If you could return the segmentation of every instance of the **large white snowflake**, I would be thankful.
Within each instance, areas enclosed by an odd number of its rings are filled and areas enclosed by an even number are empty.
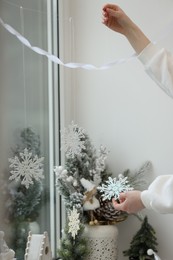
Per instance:
[[[100,195],[103,197],[103,200],[111,200],[113,198],[118,199],[121,192],[125,192],[131,190],[133,190],[133,187],[131,187],[127,179],[128,178],[121,175],[119,175],[118,178],[119,179],[115,178],[114,179],[110,177],[108,179],[106,182],[106,184],[101,184],[103,185],[96,188],[102,193],[104,194]]]
[[[33,179],[39,181],[44,178],[43,171],[43,163],[44,157],[38,158],[38,156],[37,155],[33,156],[31,152],[29,152],[27,148],[25,148],[23,153],[21,152],[19,157],[17,156],[8,159],[10,164],[9,167],[13,169],[10,171],[11,175],[9,178],[9,180],[15,180],[16,182],[21,181],[21,184],[25,186],[28,190],[29,186],[29,185],[33,184]]]
[[[68,233],[71,233],[72,236],[75,240],[75,237],[80,229],[79,223],[80,224],[79,216],[80,214],[78,213],[76,208],[74,206],[72,211],[71,209],[69,214],[68,215],[69,222],[68,223],[69,230],[68,228]]]
[[[80,155],[83,148],[84,149],[85,149],[84,142],[85,141],[81,139],[84,139],[85,135],[84,136],[85,130],[79,127],[73,122],[68,126],[69,127],[64,129],[66,130],[62,131],[62,133],[61,138],[62,136],[62,147],[64,150],[66,154],[66,156],[74,158],[75,155]]]

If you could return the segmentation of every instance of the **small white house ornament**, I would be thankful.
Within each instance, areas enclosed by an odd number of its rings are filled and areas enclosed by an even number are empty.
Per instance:
[[[49,242],[48,234],[49,233],[45,232],[42,234],[32,234],[30,230],[28,237],[27,244],[27,246],[25,252],[25,260],[52,260],[52,256],[51,249]]]

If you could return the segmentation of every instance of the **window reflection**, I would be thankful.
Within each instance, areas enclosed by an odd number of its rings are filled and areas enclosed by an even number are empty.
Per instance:
[[[53,163],[50,157],[50,141],[50,109],[50,100],[48,88],[53,87],[48,84],[50,76],[48,72],[48,63],[47,59],[33,52],[22,44],[12,35],[0,26],[0,127],[0,192],[1,196],[0,205],[0,230],[5,231],[5,239],[10,248],[14,249],[17,259],[24,260],[24,254],[28,232],[30,230],[34,233],[42,233],[46,230],[51,238],[51,215],[50,210],[51,206],[50,197],[50,176],[54,173],[49,173]],[[4,22],[9,24],[27,38],[34,46],[38,46],[43,49],[48,50],[48,30],[47,1],[43,0],[23,0],[21,5],[21,1],[15,0],[12,2],[4,0],[0,2],[0,16]],[[32,177],[28,186],[21,183],[27,173]],[[41,172],[45,178],[35,178],[36,175],[41,176]]]

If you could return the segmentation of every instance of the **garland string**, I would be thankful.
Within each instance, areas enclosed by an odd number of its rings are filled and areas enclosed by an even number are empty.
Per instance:
[[[0,18],[0,23],[7,31],[13,35],[24,45],[36,53],[43,56],[46,56],[48,59],[56,64],[61,65],[65,67],[72,68],[72,69],[81,68],[87,70],[103,70],[108,69],[113,66],[122,64],[132,60],[133,59],[137,57],[136,53],[135,53],[130,56],[126,58],[124,58],[118,59],[112,62],[106,63],[98,67],[94,65],[90,64],[80,63],[76,63],[72,62],[66,63],[62,62],[58,57],[36,46],[32,46],[28,39],[27,39],[23,36],[11,26],[10,25],[6,23]],[[159,40],[165,38],[169,31],[172,30],[173,24],[173,20],[168,26],[164,32],[159,38]]]

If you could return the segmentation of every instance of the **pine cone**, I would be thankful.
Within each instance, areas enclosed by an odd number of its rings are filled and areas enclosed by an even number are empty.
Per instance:
[[[114,224],[112,223],[120,222],[126,219],[128,215],[126,212],[116,210],[113,206],[111,201],[107,200],[103,201],[101,197],[100,199],[99,197],[100,207],[94,210],[94,215],[96,219],[100,222]]]

